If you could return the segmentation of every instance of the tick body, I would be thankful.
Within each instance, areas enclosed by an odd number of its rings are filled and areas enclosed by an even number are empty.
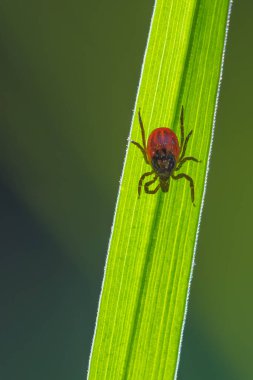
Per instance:
[[[181,169],[183,164],[188,161],[201,162],[192,156],[185,156],[187,145],[192,132],[191,130],[184,140],[184,110],[182,106],[180,120],[181,138],[180,145],[177,136],[170,128],[158,128],[152,131],[146,144],[145,132],[140,112],[138,113],[140,126],[142,135],[142,139],[143,147],[138,142],[132,141],[131,142],[138,147],[141,151],[147,164],[151,166],[152,170],[142,175],[139,181],[138,190],[139,197],[140,196],[143,183],[145,178],[154,174],[154,178],[144,184],[144,191],[149,194],[155,194],[160,188],[164,192],[168,192],[170,183],[170,178],[176,180],[184,178],[188,181],[190,186],[192,203],[194,204],[194,183],[192,178],[186,174],[182,173],[176,175],[175,172]],[[150,189],[150,186],[154,184],[158,180],[158,184],[154,189]]]

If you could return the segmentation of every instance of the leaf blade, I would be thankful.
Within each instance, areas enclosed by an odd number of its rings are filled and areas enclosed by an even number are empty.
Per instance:
[[[155,197],[142,194],[141,200],[137,200],[137,186],[139,175],[149,168],[145,163],[139,151],[133,146],[128,149],[110,244],[102,295],[89,373],[89,379],[140,378],[173,379],[176,372],[179,348],[184,317],[200,210],[200,200],[203,194],[212,132],[212,121],[214,115],[229,1],[157,1],[152,23],[136,105],[137,110],[141,106],[146,136],[156,127],[165,125],[179,132],[179,116],[181,105],[185,105],[185,122],[186,134],[193,128],[195,133],[192,137],[187,150],[188,154],[202,159],[202,164],[191,163],[185,164],[185,171],[195,178],[197,207],[193,208],[190,198],[189,184],[182,181],[174,181],[168,194],[157,193]],[[137,111],[135,112],[131,137],[135,141],[141,142],[141,135],[138,123]]]

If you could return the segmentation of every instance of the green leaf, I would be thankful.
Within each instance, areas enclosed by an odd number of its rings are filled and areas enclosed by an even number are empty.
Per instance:
[[[188,174],[194,179],[196,208],[192,203],[189,182],[183,179],[177,181],[171,180],[169,192],[164,194],[160,189],[154,196],[143,192],[139,200],[137,190],[140,175],[152,169],[145,162],[139,149],[131,143],[128,146],[111,236],[105,273],[89,367],[89,379],[172,379],[176,377],[181,340],[196,245],[196,238],[204,196],[217,99],[230,4],[229,0],[158,0],[155,6],[134,113],[131,134],[131,139],[142,143],[137,110],[140,108],[147,137],[153,129],[163,126],[173,129],[180,139],[180,111],[183,104],[185,111],[185,135],[194,130],[187,148],[187,155],[201,159],[202,163],[186,162],[180,171]]]

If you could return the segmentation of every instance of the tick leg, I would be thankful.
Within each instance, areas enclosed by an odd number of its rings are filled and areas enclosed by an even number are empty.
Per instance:
[[[182,173],[177,175],[172,175],[172,177],[174,180],[178,180],[182,178],[184,178],[188,181],[189,181],[191,192],[191,199],[194,206],[195,206],[194,201],[194,184],[193,180],[189,175]]]
[[[178,171],[186,161],[193,161],[198,163],[202,162],[201,161],[193,157],[184,157],[183,159],[178,162],[178,165],[175,170]]]
[[[182,104],[181,110],[180,121],[181,137],[181,143],[180,150],[182,149],[184,142],[184,109]]]
[[[192,129],[187,136],[184,143],[182,152],[180,157],[180,161],[183,159],[185,154],[188,142],[193,132]]]
[[[140,108],[138,112],[139,124],[141,129],[142,139],[144,149],[146,152],[146,143],[145,132],[143,123],[140,112]]]
[[[144,178],[151,175],[155,172],[153,171],[150,172],[147,172],[142,175],[139,181],[138,188],[138,193],[139,197],[140,197],[143,180],[146,179]]]
[[[160,182],[158,185],[155,189],[151,190],[150,191],[149,186],[156,182],[157,178],[157,176],[155,176],[154,179],[146,183],[145,182],[144,188],[145,192],[149,194],[154,194],[158,191],[160,187]]]
[[[131,143],[132,143],[138,147],[141,151],[144,157],[145,162],[148,164],[149,164],[148,160],[147,159],[146,151],[145,150],[139,143],[132,140],[131,139]]]

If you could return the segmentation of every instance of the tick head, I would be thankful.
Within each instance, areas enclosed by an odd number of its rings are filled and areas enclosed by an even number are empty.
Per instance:
[[[160,184],[162,192],[166,192],[165,193],[169,191],[169,178],[165,179],[164,178],[160,178]]]

